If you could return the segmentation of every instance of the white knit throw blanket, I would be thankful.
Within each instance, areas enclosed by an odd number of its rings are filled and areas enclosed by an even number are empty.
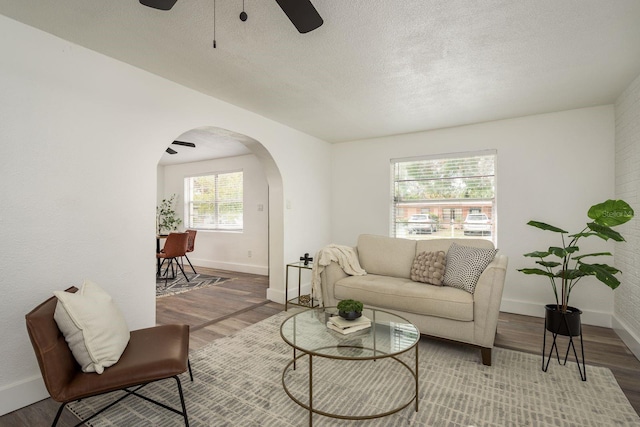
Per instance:
[[[332,262],[337,262],[347,275],[366,275],[366,271],[362,269],[360,265],[354,249],[348,246],[331,244],[318,251],[315,257],[312,270],[312,288],[314,297],[318,299],[321,307],[323,303],[322,299],[321,280],[320,275],[324,268]]]

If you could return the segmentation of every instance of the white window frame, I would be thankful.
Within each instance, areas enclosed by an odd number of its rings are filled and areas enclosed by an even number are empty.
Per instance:
[[[205,231],[221,231],[242,232],[244,221],[244,173],[242,169],[237,170],[223,171],[218,171],[186,176],[184,178],[184,224],[186,228],[195,229]],[[236,173],[242,173],[242,184],[243,188],[241,190],[242,196],[240,200],[235,200],[236,203],[241,203],[240,216],[240,224],[235,226],[221,223],[220,205],[234,200],[219,199],[218,177],[222,175],[233,174]],[[193,216],[194,202],[192,199],[192,183],[193,178],[206,177],[214,177],[215,184],[215,199],[208,202],[214,205],[213,219],[210,226],[206,226],[194,222],[194,214]]]
[[[479,151],[390,159],[390,180],[391,186],[390,193],[390,236],[414,239],[445,238],[484,238],[490,240],[497,246],[497,222],[498,218],[497,205],[498,190],[497,185],[497,150],[492,149]],[[493,174],[480,175],[484,178],[493,179],[493,197],[469,198],[453,198],[410,200],[400,200],[401,194],[400,186],[410,181],[429,181],[434,179],[404,179],[396,176],[396,167],[403,163],[420,162],[440,162],[444,160],[461,160],[476,157],[493,157]],[[484,231],[471,234],[470,226],[465,226],[464,221],[467,214],[476,211],[485,212],[490,220],[490,235],[486,235]],[[429,214],[434,220],[436,231],[429,233],[430,227],[412,225],[409,219],[412,214]],[[463,177],[458,179],[463,181],[474,177]],[[418,234],[417,230],[426,230],[425,234]],[[445,178],[449,180],[455,178]]]

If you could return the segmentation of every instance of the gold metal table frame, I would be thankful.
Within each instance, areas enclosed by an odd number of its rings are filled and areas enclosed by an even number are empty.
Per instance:
[[[314,297],[312,288],[310,295],[301,295],[302,281],[302,271],[305,270],[313,271],[313,261],[306,264],[303,261],[286,264],[285,296],[285,311],[288,311],[289,305],[307,307],[313,308],[318,307],[318,300]],[[298,269],[297,280],[297,296],[293,298],[289,298],[289,268]],[[309,301],[303,301],[303,297],[307,297]]]
[[[372,327],[366,331],[360,331],[356,333],[363,346],[340,345],[340,338],[344,337],[345,344],[350,341],[350,336],[327,330],[325,319],[338,313],[335,307],[309,309],[293,315],[284,320],[280,329],[281,338],[293,348],[293,358],[285,367],[282,374],[282,384],[285,392],[296,404],[309,411],[309,426],[313,426],[313,413],[332,418],[351,420],[364,420],[385,417],[401,411],[414,403],[416,412],[418,411],[419,379],[419,355],[418,346],[420,334],[417,328],[407,320],[390,312],[374,309],[363,309],[363,314],[372,320]],[[313,362],[315,357],[348,361],[376,360],[390,358],[402,365],[414,380],[415,392],[408,400],[400,402],[397,406],[384,412],[362,415],[342,415],[314,407],[313,370]],[[297,360],[307,357],[309,369],[308,380],[308,404],[293,395],[287,386],[286,375],[291,368],[295,371]],[[384,335],[383,329],[387,329],[394,326],[403,336],[402,344],[391,348],[381,343],[377,335]],[[331,351],[339,348],[350,348],[368,350],[367,355],[359,356],[334,355]],[[413,367],[397,356],[415,350]],[[323,346],[323,339],[317,336],[328,333],[332,335],[332,342]],[[317,334],[309,339],[309,334]]]

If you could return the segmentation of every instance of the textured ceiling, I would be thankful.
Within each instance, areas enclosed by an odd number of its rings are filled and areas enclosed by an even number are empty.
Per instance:
[[[255,141],[251,138],[234,132],[218,128],[210,127],[202,127],[204,128],[193,129],[186,132],[179,136],[176,141],[191,142],[195,144],[196,148],[174,145],[169,146],[178,153],[172,155],[165,152],[162,156],[159,164],[163,166],[174,164],[188,163],[210,159],[216,159],[251,154],[252,152],[248,147]]]
[[[213,31],[213,0],[180,0],[168,13],[144,7],[136,0],[63,0],[49,1],[1,0],[0,13],[50,33],[331,142],[383,136],[609,103],[640,73],[640,0],[408,0],[398,1],[352,0],[312,0],[325,23],[319,29],[304,35],[298,33],[274,0],[244,0],[248,21],[239,21],[243,0],[218,0],[216,12],[216,49],[212,49]]]

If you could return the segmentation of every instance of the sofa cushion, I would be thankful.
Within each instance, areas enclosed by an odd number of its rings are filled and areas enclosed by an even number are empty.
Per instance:
[[[442,286],[446,263],[446,255],[444,251],[438,251],[436,252],[420,252],[415,257],[411,271],[411,280],[430,284],[438,286]]]
[[[462,321],[473,321],[473,295],[460,289],[451,287],[437,286],[416,282],[401,278],[397,278],[372,274],[368,274],[364,276],[351,276],[338,280],[335,284],[335,295],[338,300],[349,299],[355,299],[361,301],[365,306],[369,305],[385,309],[401,311]]]
[[[461,289],[473,294],[478,280],[482,273],[495,257],[498,249],[486,249],[459,245],[454,242],[447,253],[447,266],[444,278],[444,285]]]
[[[358,254],[361,267],[369,274],[374,274],[401,278],[410,279],[410,272],[416,252],[416,241],[405,239],[363,234],[359,236],[357,247]]]

